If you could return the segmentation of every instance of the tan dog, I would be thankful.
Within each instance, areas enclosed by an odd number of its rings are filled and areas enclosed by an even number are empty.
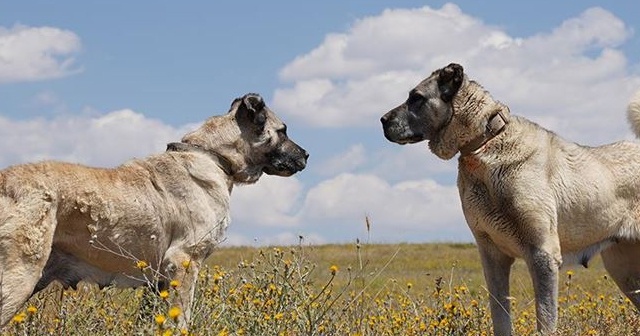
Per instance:
[[[636,306],[640,309],[640,145],[624,141],[594,148],[582,146],[568,141],[524,118],[511,115],[508,107],[496,101],[476,82],[468,79],[460,65],[452,64],[434,72],[411,91],[407,101],[385,114],[381,119],[386,139],[401,144],[428,140],[431,151],[442,159],[450,159],[459,153],[458,184],[464,215],[477,242],[490,295],[490,303],[495,335],[511,335],[509,292],[509,275],[514,258],[523,258],[528,266],[534,285],[538,331],[553,332],[557,324],[558,272],[560,265],[576,263],[586,266],[592,256],[600,252],[606,268],[619,287]],[[633,99],[629,107],[629,119],[640,137],[640,92]]]
[[[75,287],[80,280],[96,282],[101,286],[111,285],[128,286],[150,285],[150,279],[157,279],[160,287],[167,286],[172,279],[181,282],[175,303],[183,310],[182,326],[188,323],[192,298],[199,268],[221,238],[229,222],[229,201],[233,184],[255,183],[263,173],[288,176],[305,168],[308,153],[287,137],[286,127],[255,93],[233,100],[230,110],[226,115],[211,117],[198,129],[184,136],[181,143],[170,143],[166,152],[138,160],[133,160],[113,169],[92,168],[75,164],[49,161],[10,167],[0,172],[0,326],[6,324],[29,297],[56,279],[66,287]]]

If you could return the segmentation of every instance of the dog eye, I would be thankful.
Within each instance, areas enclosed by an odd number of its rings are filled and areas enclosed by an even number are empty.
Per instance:
[[[422,103],[425,99],[422,95],[416,92],[411,92],[407,101],[407,105],[413,105],[418,103]]]

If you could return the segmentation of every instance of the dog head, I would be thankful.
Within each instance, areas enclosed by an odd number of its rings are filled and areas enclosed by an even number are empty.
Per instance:
[[[290,139],[287,134],[287,126],[266,105],[261,97],[257,94],[250,93],[234,100],[228,113],[222,116],[211,117],[199,128],[183,137],[182,142],[191,144],[222,157],[230,166],[230,170],[235,182],[242,183],[252,183],[258,180],[262,173],[281,176],[289,176],[304,169],[309,155],[305,150]]]
[[[447,66],[434,72],[410,91],[408,99],[400,105],[386,113],[381,119],[385,136],[389,141],[401,144],[415,143],[426,140],[433,141],[438,139],[440,133],[451,121],[454,111],[452,102],[462,85],[465,78],[463,67],[452,62]]]

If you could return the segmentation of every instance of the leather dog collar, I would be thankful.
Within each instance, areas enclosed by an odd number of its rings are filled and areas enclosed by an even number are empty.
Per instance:
[[[217,153],[210,150],[207,150],[200,146],[194,144],[179,142],[174,142],[167,144],[167,151],[181,152],[196,151],[202,152],[209,155],[216,163],[227,175],[232,176],[234,175],[231,163],[228,159]]]
[[[505,127],[509,122],[506,116],[503,114],[501,110],[498,110],[497,113],[490,117],[483,133],[477,137],[473,139],[466,144],[461,147],[460,150],[461,155],[467,155],[472,153],[476,151],[490,140],[499,134],[503,131]]]

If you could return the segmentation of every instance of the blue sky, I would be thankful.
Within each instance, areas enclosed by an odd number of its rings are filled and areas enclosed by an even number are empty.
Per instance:
[[[592,1],[481,2],[475,1],[335,1],[313,2],[291,1],[180,2],[34,1],[0,1],[0,124],[4,145],[0,150],[0,166],[46,159],[66,160],[97,166],[115,166],[126,160],[162,151],[167,142],[175,141],[208,116],[226,112],[232,99],[248,92],[259,92],[289,126],[290,135],[311,153],[308,169],[292,178],[265,177],[256,185],[235,188],[232,197],[232,222],[226,244],[291,244],[301,235],[310,243],[345,242],[370,238],[372,242],[471,241],[471,236],[461,213],[456,187],[456,161],[438,161],[423,144],[400,146],[385,142],[377,119],[405,98],[410,88],[434,70],[453,61],[463,64],[469,76],[483,84],[496,98],[508,104],[512,112],[531,119],[573,141],[591,145],[632,138],[623,113],[629,97],[640,85],[639,3]],[[371,233],[365,231],[365,215],[371,219]]]

